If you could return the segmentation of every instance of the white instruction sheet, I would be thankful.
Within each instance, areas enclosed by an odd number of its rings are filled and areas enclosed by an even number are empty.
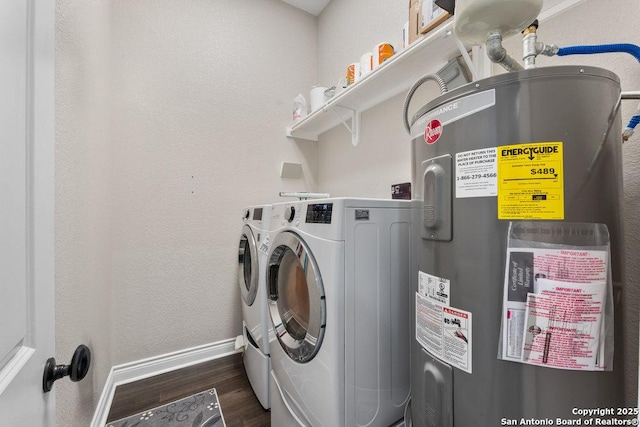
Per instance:
[[[445,278],[441,278],[419,271],[418,292],[422,295],[426,296],[431,299],[446,306],[450,305],[450,281]]]
[[[456,153],[455,163],[456,198],[486,197],[497,196],[498,192],[497,179],[497,151],[496,147],[488,148]]]
[[[422,346],[426,350],[439,359],[468,373],[472,373],[472,318],[471,313],[444,305],[416,292],[416,339]]]
[[[606,288],[606,282],[587,284],[556,281],[540,278],[536,283],[535,294],[528,294],[526,305],[526,316],[522,358],[525,363],[555,368],[578,370],[599,370],[597,363]]]
[[[502,359],[568,369],[594,370],[601,336],[601,326],[608,271],[608,252],[598,250],[538,249],[532,248],[508,248],[504,287],[502,342]],[[569,367],[558,361],[551,363],[549,357],[554,347],[549,347],[548,331],[556,330],[556,344],[564,341],[568,346],[578,346],[581,350],[577,351]],[[587,331],[591,335],[576,338]],[[561,335],[562,328],[566,329],[566,334]],[[555,343],[551,334],[551,343]]]

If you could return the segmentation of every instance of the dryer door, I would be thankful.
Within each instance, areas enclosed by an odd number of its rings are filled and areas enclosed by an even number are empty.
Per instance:
[[[238,273],[238,282],[244,302],[248,305],[252,305],[256,297],[258,285],[258,255],[256,243],[253,233],[248,225],[244,225],[241,238],[239,244]]]
[[[290,358],[301,363],[310,361],[316,354],[322,342],[326,320],[326,310],[322,280],[316,263],[305,242],[297,235],[291,232],[284,232],[277,235],[272,243],[269,259],[268,269],[269,311],[277,339]]]

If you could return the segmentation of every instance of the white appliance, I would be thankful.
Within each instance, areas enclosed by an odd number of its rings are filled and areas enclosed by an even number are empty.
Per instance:
[[[257,398],[265,409],[269,409],[269,374],[270,370],[269,351],[269,324],[267,311],[266,270],[266,260],[269,244],[269,223],[271,212],[271,205],[253,206],[244,209],[242,234],[239,243],[238,272],[238,281],[242,297],[243,333],[245,346],[244,359],[244,365],[250,383]]]
[[[270,320],[275,333],[270,342],[271,364],[271,424],[275,426],[388,426],[403,418],[403,410],[410,393],[409,361],[410,339],[410,265],[411,210],[409,201],[332,198],[274,204],[272,210],[267,278]]]

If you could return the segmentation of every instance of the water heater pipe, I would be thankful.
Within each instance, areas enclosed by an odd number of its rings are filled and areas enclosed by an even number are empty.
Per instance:
[[[546,49],[540,50],[538,44],[534,41],[533,49],[531,40],[526,39],[530,36],[525,32],[525,36],[523,40],[524,54],[525,64],[533,64],[531,68],[535,67],[535,57],[539,54],[543,54],[549,56],[555,55],[559,56],[591,54],[610,53],[627,53],[631,55],[640,62],[640,46],[626,43],[595,45],[581,45],[557,48],[553,45],[549,46],[554,49]],[[640,122],[640,104],[637,111],[631,118],[622,135],[623,142],[627,141],[633,134],[636,127]],[[628,92],[626,97],[623,92],[621,99],[637,99],[637,97],[631,97]],[[525,31],[531,30],[530,27]]]
[[[626,142],[633,134],[635,130],[635,128],[640,122],[640,105],[638,105],[638,107],[635,113],[631,118],[627,126],[624,130],[622,135],[623,141],[624,142]]]
[[[557,53],[558,56],[562,56],[578,54],[620,53],[627,53],[633,56],[636,60],[640,61],[640,46],[624,43],[620,43],[618,44],[592,45],[582,45],[560,48]],[[640,106],[639,104],[637,111],[631,118],[622,135],[623,142],[627,141],[633,134],[636,127],[640,122]]]
[[[502,45],[502,35],[499,33],[490,33],[486,41],[487,55],[491,61],[499,64],[508,71],[512,72],[515,71],[520,71],[524,69],[521,65],[508,55],[507,51]]]
[[[542,54],[548,56],[556,55],[559,49],[556,45],[547,45],[537,40],[537,36],[538,20],[535,20],[532,24],[523,31],[523,60],[525,65],[524,68],[529,69],[535,68],[535,62],[537,55]]]
[[[636,112],[631,118],[625,129],[622,134],[623,142],[625,142],[634,134],[635,128],[640,122],[640,103],[637,108]],[[627,91],[621,93],[621,100],[640,100],[640,91]]]
[[[559,56],[563,56],[579,54],[588,54],[611,53],[627,53],[635,57],[640,62],[640,46],[632,44],[621,43],[619,44],[591,45],[582,45],[559,48],[557,55]]]

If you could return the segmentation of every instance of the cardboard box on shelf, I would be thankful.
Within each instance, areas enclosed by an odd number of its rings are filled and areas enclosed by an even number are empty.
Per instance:
[[[425,34],[438,26],[447,20],[451,15],[451,14],[437,5],[434,0],[422,0],[422,18],[420,32],[421,34]]]
[[[445,10],[452,15],[454,14],[455,8],[455,0],[435,0],[435,3],[440,7]]]
[[[452,15],[435,4],[435,0],[409,0],[409,43],[412,43],[420,37],[438,26],[448,19]]]
[[[422,21],[422,0],[409,0],[409,44],[413,43],[416,40],[421,36],[420,30]]]

